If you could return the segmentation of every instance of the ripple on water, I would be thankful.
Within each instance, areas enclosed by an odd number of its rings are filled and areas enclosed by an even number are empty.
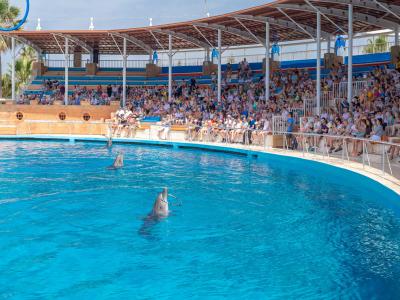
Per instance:
[[[348,172],[321,165],[279,158],[257,159],[207,152],[122,145],[114,145],[111,152],[100,144],[37,142],[1,142],[0,155],[0,299],[63,299],[80,298],[111,299],[220,299],[395,299],[400,293],[400,207],[386,204],[397,196],[369,180]],[[171,217],[157,222],[145,222],[157,193],[166,185],[183,205],[171,207]],[[111,172],[106,170],[120,150],[125,154],[125,169]]]

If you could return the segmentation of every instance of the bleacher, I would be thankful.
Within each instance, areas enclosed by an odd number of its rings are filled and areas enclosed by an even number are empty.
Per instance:
[[[73,86],[77,85],[93,89],[100,85],[104,87],[108,85],[122,85],[122,69],[114,68],[100,68],[95,76],[86,75],[86,68],[69,68],[69,86]],[[163,67],[160,76],[147,78],[144,69],[127,69],[127,86],[164,86],[168,85],[168,68]],[[375,66],[380,65],[389,64],[390,60],[390,53],[384,53],[380,54],[372,54],[353,56],[354,71],[354,75],[370,72]],[[209,85],[213,82],[211,76],[204,76],[202,72],[202,66],[177,66],[173,68],[173,80],[177,82],[189,80],[194,77],[199,85]],[[62,86],[64,83],[64,68],[49,68],[47,72],[43,76],[39,76],[34,79],[24,93],[28,95],[42,94],[42,85],[45,80],[58,80]],[[310,59],[308,60],[302,60],[281,62],[279,67],[283,70],[298,69],[308,70],[311,78],[316,79],[316,59]],[[262,63],[250,63],[251,68],[254,72],[253,80],[258,82],[263,75]],[[234,76],[231,82],[233,84],[239,83],[235,74],[238,69],[238,64],[232,64],[232,68]],[[322,67],[321,74],[323,78],[328,75],[330,70]],[[222,71],[226,71],[226,65],[222,65]],[[44,93],[51,94],[52,90]],[[345,63],[348,63],[346,58]],[[321,64],[323,67],[323,60]]]

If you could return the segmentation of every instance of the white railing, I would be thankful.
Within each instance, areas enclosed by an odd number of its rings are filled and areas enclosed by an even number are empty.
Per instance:
[[[116,138],[126,137],[142,140],[181,141],[185,140],[190,142],[201,143],[210,143],[218,145],[241,145],[256,150],[276,149],[287,152],[296,152],[301,156],[309,158],[318,158],[322,160],[327,160],[344,165],[348,164],[355,168],[354,162],[359,164],[357,168],[375,175],[390,178],[389,175],[394,176],[398,181],[392,180],[395,185],[400,186],[400,143],[383,142],[357,138],[350,136],[337,136],[308,133],[289,133],[285,131],[286,121],[284,117],[276,117],[273,122],[274,133],[258,130],[213,127],[209,126],[201,127],[188,125],[185,131],[174,132],[173,127],[165,125],[153,125],[145,129],[134,126],[114,126],[109,123],[109,136]],[[308,118],[301,118],[301,123],[305,122]],[[118,132],[117,136],[112,134]]]
[[[345,98],[347,97],[348,87],[348,82],[346,81],[347,82],[334,83],[333,88],[333,98]],[[357,81],[353,82],[353,96],[360,96],[361,93],[368,87],[369,81],[364,80],[366,81]]]
[[[121,60],[100,60],[99,65],[100,68],[123,68],[123,61]],[[127,60],[127,68],[145,69],[147,64],[149,63],[149,60]]]
[[[48,60],[50,59],[47,59],[43,60],[43,62],[46,67],[53,68],[65,68],[65,60],[58,59]],[[74,61],[72,60],[68,60],[68,67],[70,68],[74,68]],[[86,60],[82,60],[81,63],[80,68],[84,68],[86,67],[86,63],[88,63],[88,61]]]
[[[334,92],[332,91],[328,91],[326,92],[322,92],[321,95],[320,108],[320,112],[318,112],[318,108],[317,101],[316,97],[308,98],[304,99],[303,103],[304,107],[304,116],[312,116],[327,112],[332,109],[337,110],[337,103],[334,97]]]
[[[287,118],[286,118],[282,116],[273,116],[272,123],[272,130],[274,134],[278,134],[282,132],[286,132],[287,130],[288,125],[287,124]]]

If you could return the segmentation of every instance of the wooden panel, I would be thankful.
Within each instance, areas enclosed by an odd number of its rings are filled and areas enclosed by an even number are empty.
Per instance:
[[[84,114],[90,114],[90,121],[98,121],[110,119],[112,113],[118,109],[120,103],[116,102],[109,106],[92,106],[88,105],[76,106],[52,105],[12,105],[8,104],[4,105],[0,105],[0,120],[10,120],[17,121],[17,113],[20,112],[23,116],[23,120],[47,120],[58,121],[60,120],[59,115],[62,111],[66,116],[66,120],[71,120],[82,121]]]

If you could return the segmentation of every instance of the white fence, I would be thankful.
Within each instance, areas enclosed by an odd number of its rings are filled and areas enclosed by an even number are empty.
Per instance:
[[[272,128],[274,136],[276,134],[278,134],[283,133],[287,131],[287,118],[286,118],[282,116],[273,116]]]
[[[304,99],[304,116],[312,116],[317,115],[321,113],[329,111],[331,109],[335,109],[337,108],[334,96],[334,92],[330,91],[328,92],[323,92],[321,95],[320,108],[320,112],[318,112],[318,108],[317,101],[316,97],[308,98]]]
[[[333,87],[333,97],[331,98],[345,98],[347,97],[348,87],[348,82],[341,82],[339,83],[335,83]],[[357,81],[353,82],[353,96],[360,96],[360,95],[365,88],[368,87],[368,81]]]
[[[99,65],[100,68],[123,68],[123,61],[121,60],[100,60]],[[131,68],[144,69],[149,62],[149,60],[127,60],[127,68]]]

